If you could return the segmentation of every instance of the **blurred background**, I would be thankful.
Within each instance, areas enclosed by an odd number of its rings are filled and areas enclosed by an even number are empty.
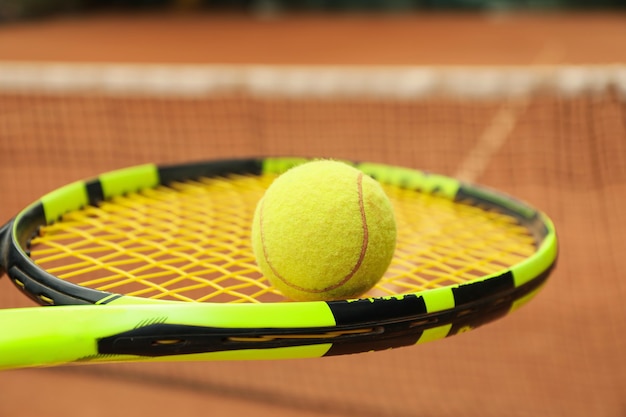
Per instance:
[[[275,362],[99,365],[0,372],[0,416],[106,416],[114,413],[151,415],[364,416],[583,416],[620,417],[626,415],[626,291],[624,251],[626,247],[626,17],[623,1],[404,0],[384,1],[200,1],[0,0],[0,223],[8,221],[18,210],[58,186],[109,170],[146,162],[163,163],[242,156],[294,155],[374,161],[429,170],[489,185],[530,202],[554,218],[561,241],[559,266],[542,293],[527,306],[511,316],[467,334],[421,346],[355,356]],[[0,280],[0,305],[4,308],[30,306],[6,279]]]
[[[5,20],[14,20],[56,14],[94,12],[113,9],[122,10],[136,10],[173,9],[194,11],[233,12],[260,14],[283,12],[369,12],[380,13],[393,12],[408,13],[424,11],[476,11],[481,12],[491,10],[539,11],[555,11],[572,10],[585,11],[602,9],[606,10],[623,9],[626,5],[621,0],[599,0],[595,1],[577,0],[387,0],[342,0],[338,1],[322,0],[153,0],[116,0],[112,1],[98,0],[3,0],[1,14]]]

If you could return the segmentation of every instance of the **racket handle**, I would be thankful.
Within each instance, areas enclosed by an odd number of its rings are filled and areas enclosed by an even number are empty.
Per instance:
[[[284,331],[290,331],[273,322],[282,316],[274,314],[275,305],[262,306],[271,314],[257,314],[257,321],[250,314],[261,306],[250,305],[253,310],[240,306],[235,310],[244,312],[237,315],[231,305],[215,305],[199,303],[182,303],[172,305],[160,304],[99,305],[36,307],[0,310],[0,370],[29,367],[61,365],[69,363],[150,361],[275,359],[321,357],[328,351],[331,345],[327,340],[314,339],[306,342],[304,337],[287,338],[287,343],[258,336],[257,332],[272,329],[270,333],[279,335]],[[310,324],[314,326],[322,324],[316,316]]]
[[[98,358],[97,338],[116,332],[128,325],[128,313],[121,308],[110,308],[102,306],[72,306],[70,307],[39,307],[0,310],[0,369],[55,365],[72,362],[93,360]]]

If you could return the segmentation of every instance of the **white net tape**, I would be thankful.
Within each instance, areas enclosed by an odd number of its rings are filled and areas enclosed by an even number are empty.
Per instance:
[[[152,96],[164,96],[196,97],[225,92],[242,91],[250,94],[292,97],[387,97],[395,99],[416,99],[434,95],[467,97],[471,99],[490,98],[513,98],[541,91],[568,95],[601,92],[612,89],[622,97],[626,97],[626,65],[603,66],[451,67],[371,67],[321,66],[317,67],[245,65],[240,66],[214,65],[96,64],[17,62],[0,62],[0,91],[79,92],[91,91],[103,94],[136,94]]]

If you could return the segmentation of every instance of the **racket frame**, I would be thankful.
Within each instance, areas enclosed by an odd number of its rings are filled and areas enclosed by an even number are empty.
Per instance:
[[[104,326],[101,332],[93,336],[94,350],[88,354],[84,352],[60,361],[101,360],[105,358],[188,358],[207,353],[233,351],[235,358],[261,358],[286,348],[303,349],[299,356],[327,356],[381,350],[431,341],[461,333],[502,317],[524,304],[536,294],[546,281],[556,264],[558,248],[554,225],[547,216],[523,202],[489,188],[463,183],[447,177],[410,169],[370,163],[355,163],[356,167],[379,181],[503,212],[514,217],[531,232],[537,243],[537,251],[527,259],[502,271],[464,283],[403,295],[337,301],[243,304],[191,303],[145,299],[87,288],[59,279],[38,267],[29,256],[28,243],[41,226],[57,221],[64,213],[120,195],[187,179],[268,173],[279,174],[308,159],[302,158],[248,158],[200,162],[182,165],[160,166],[150,164],[109,172],[91,180],[72,183],[46,195],[26,208],[0,230],[0,265],[18,288],[39,304],[61,306],[97,305],[113,313],[113,307],[127,311],[124,330],[114,330]],[[59,316],[77,315],[79,310],[55,306]],[[32,319],[15,309],[11,313],[15,321]],[[188,311],[189,317],[181,318],[171,312]],[[319,350],[304,349],[307,346],[323,347]]]

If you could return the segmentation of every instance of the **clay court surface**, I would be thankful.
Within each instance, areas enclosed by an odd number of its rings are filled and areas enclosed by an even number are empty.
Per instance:
[[[262,18],[185,13],[157,14],[141,14],[56,17],[41,21],[24,22],[5,26],[0,30],[0,57],[5,60],[17,60],[176,63],[200,63],[340,65],[526,65],[538,62],[552,64],[554,60],[575,64],[608,64],[624,62],[626,54],[621,41],[626,37],[625,15],[619,13],[522,15],[501,13],[479,14],[346,15],[338,16],[305,15]]]
[[[278,362],[113,365],[12,371],[0,374],[0,416],[106,416],[112,413],[127,415],[374,416],[581,416],[618,417],[626,415],[626,318],[624,273],[626,178],[626,98],[610,92],[597,97],[537,97],[516,114],[512,130],[475,179],[527,200],[554,218],[561,242],[559,266],[543,292],[533,302],[512,316],[468,334],[412,348],[348,357]],[[153,103],[131,98],[97,103],[72,95],[21,95],[0,93],[0,222],[4,223],[21,208],[54,187],[108,170],[145,162],[167,162],[260,154],[314,155],[399,164],[454,175],[503,104],[495,99],[476,103],[438,99],[413,104],[386,102],[369,103],[261,100],[243,104],[232,98],[209,100],[202,107],[183,101]],[[0,26],[0,66],[3,61],[94,63],[277,65],[282,66],[601,66],[626,65],[626,14],[613,13],[343,15],[245,16],[174,12],[61,16]],[[28,305],[5,278],[0,284],[3,307]]]

